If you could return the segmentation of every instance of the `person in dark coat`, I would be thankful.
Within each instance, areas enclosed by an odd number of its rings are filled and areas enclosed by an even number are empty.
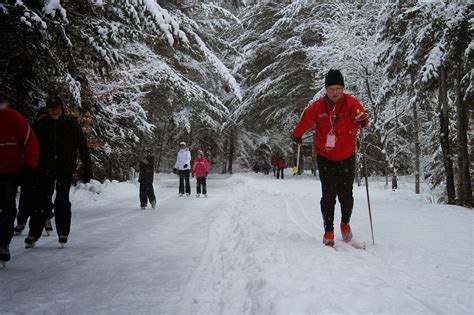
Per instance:
[[[38,196],[39,180],[38,171],[28,168],[22,168],[20,175],[20,181],[21,191],[19,201],[17,219],[17,224],[14,229],[14,235],[21,235],[26,225],[28,219],[34,208],[38,206]],[[48,236],[52,230],[51,220],[54,216],[52,209],[55,206],[51,203],[47,210],[47,217],[44,228]],[[48,115],[48,109],[44,106],[37,111],[37,121],[47,117]],[[31,127],[35,130],[36,124]]]
[[[153,184],[154,178],[154,158],[151,152],[147,152],[143,159],[139,163],[139,178],[138,180],[140,184],[140,203],[141,209],[145,209],[149,200],[152,208],[155,209],[156,203],[156,198],[154,192]]]
[[[10,101],[4,94],[0,93],[0,262],[4,264],[11,259],[9,248],[13,234],[16,211],[17,177],[23,167],[33,169],[37,167],[38,159],[38,146],[37,139],[34,132],[27,121],[20,113],[13,109],[9,108]]]
[[[54,191],[56,191],[56,196],[54,202],[56,230],[59,237],[59,243],[62,248],[67,243],[71,224],[71,204],[69,200],[69,195],[73,174],[76,170],[77,164],[77,151],[82,161],[82,180],[87,183],[92,178],[91,157],[87,142],[81,127],[73,117],[65,115],[63,101],[59,96],[49,96],[46,102],[49,116],[38,122],[36,128],[40,151],[38,171],[40,176],[39,203],[40,207],[32,212],[29,225],[30,229],[28,236],[25,240],[25,248],[35,247],[36,241],[40,238]]]

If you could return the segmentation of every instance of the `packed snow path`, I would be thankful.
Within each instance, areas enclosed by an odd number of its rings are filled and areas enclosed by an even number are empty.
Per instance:
[[[367,244],[367,250],[358,250],[338,241],[338,251],[322,245],[322,224],[319,208],[320,182],[312,176],[293,177],[288,173],[284,180],[276,180],[272,175],[240,174],[229,177],[211,175],[208,181],[209,198],[195,198],[195,181],[192,179],[192,197],[177,197],[177,178],[171,175],[156,175],[155,189],[158,199],[156,210],[139,210],[138,187],[136,183],[111,183],[81,187],[72,190],[73,211],[72,230],[67,248],[58,249],[56,236],[42,237],[34,249],[23,249],[24,236],[16,236],[11,244],[12,260],[0,273],[0,313],[19,313],[88,314],[92,313],[181,314],[472,314],[474,285],[472,234],[474,224],[472,211],[460,207],[429,204],[426,195],[416,196],[408,185],[395,192],[384,189],[380,183],[370,183],[376,243],[372,246],[364,187],[355,187],[355,205],[351,224],[356,239]],[[340,238],[338,226],[340,212],[336,204],[336,236]]]

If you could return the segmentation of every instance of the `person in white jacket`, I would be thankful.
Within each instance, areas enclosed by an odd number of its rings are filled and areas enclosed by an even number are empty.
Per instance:
[[[175,169],[179,176],[179,196],[183,196],[186,192],[186,196],[190,196],[191,191],[190,184],[190,179],[189,179],[191,167],[191,153],[187,147],[185,142],[180,142],[180,149],[177,155],[177,160],[175,164]]]

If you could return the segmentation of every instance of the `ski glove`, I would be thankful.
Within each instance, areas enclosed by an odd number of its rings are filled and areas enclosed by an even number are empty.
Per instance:
[[[83,174],[82,178],[84,183],[89,183],[93,176],[92,171],[89,169],[85,169],[83,170]]]
[[[358,110],[355,118],[356,122],[362,127],[364,127],[367,123],[367,119],[368,117],[366,113]]]
[[[302,143],[302,138],[300,137],[296,137],[293,135],[290,137],[294,140],[293,141],[299,144]]]
[[[175,168],[173,168],[173,173],[176,174],[177,174],[177,169]]]

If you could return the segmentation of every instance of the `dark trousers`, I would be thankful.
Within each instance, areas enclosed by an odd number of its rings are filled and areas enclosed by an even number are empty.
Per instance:
[[[207,194],[206,179],[205,175],[204,177],[197,177],[197,182],[196,186],[197,194],[199,194],[201,193],[201,189],[202,187],[202,192],[205,196]]]
[[[0,246],[4,246],[9,245],[13,236],[14,222],[16,215],[16,195],[17,191],[16,174],[1,174],[0,177]]]
[[[145,207],[148,203],[149,201],[151,205],[151,203],[156,200],[156,198],[154,192],[154,188],[152,183],[140,183],[140,203],[141,207]]]
[[[334,224],[333,226],[336,197],[337,197],[341,206],[341,223],[349,224],[352,212],[354,200],[353,197],[353,184],[355,173],[355,155],[343,161],[332,161],[319,156],[317,157],[319,174],[322,187],[322,197],[320,202],[322,215],[323,216],[325,231],[334,231]]]
[[[180,194],[184,194],[185,193],[190,194],[191,191],[190,186],[190,170],[179,170],[179,192]]]
[[[281,175],[281,179],[284,179],[284,170],[283,168],[279,168],[278,167],[277,172],[276,176],[278,180],[279,179]]]
[[[40,179],[39,197],[40,203],[40,208],[35,210],[31,213],[29,235],[38,239],[41,237],[44,224],[48,214],[48,209],[51,205],[51,201],[54,191],[56,191],[56,196],[54,202],[56,228],[58,236],[68,236],[70,232],[71,218],[71,204],[69,200],[69,193],[71,185],[71,178],[69,177],[58,178],[48,175],[43,175]]]
[[[22,174],[21,187],[21,191],[19,201],[18,211],[17,218],[17,224],[26,224],[28,219],[35,208],[40,208],[39,191],[39,175],[35,172],[32,171],[28,174]],[[45,209],[47,214],[46,215],[46,219],[51,219],[54,215],[52,210],[54,206],[50,201],[49,206]]]

